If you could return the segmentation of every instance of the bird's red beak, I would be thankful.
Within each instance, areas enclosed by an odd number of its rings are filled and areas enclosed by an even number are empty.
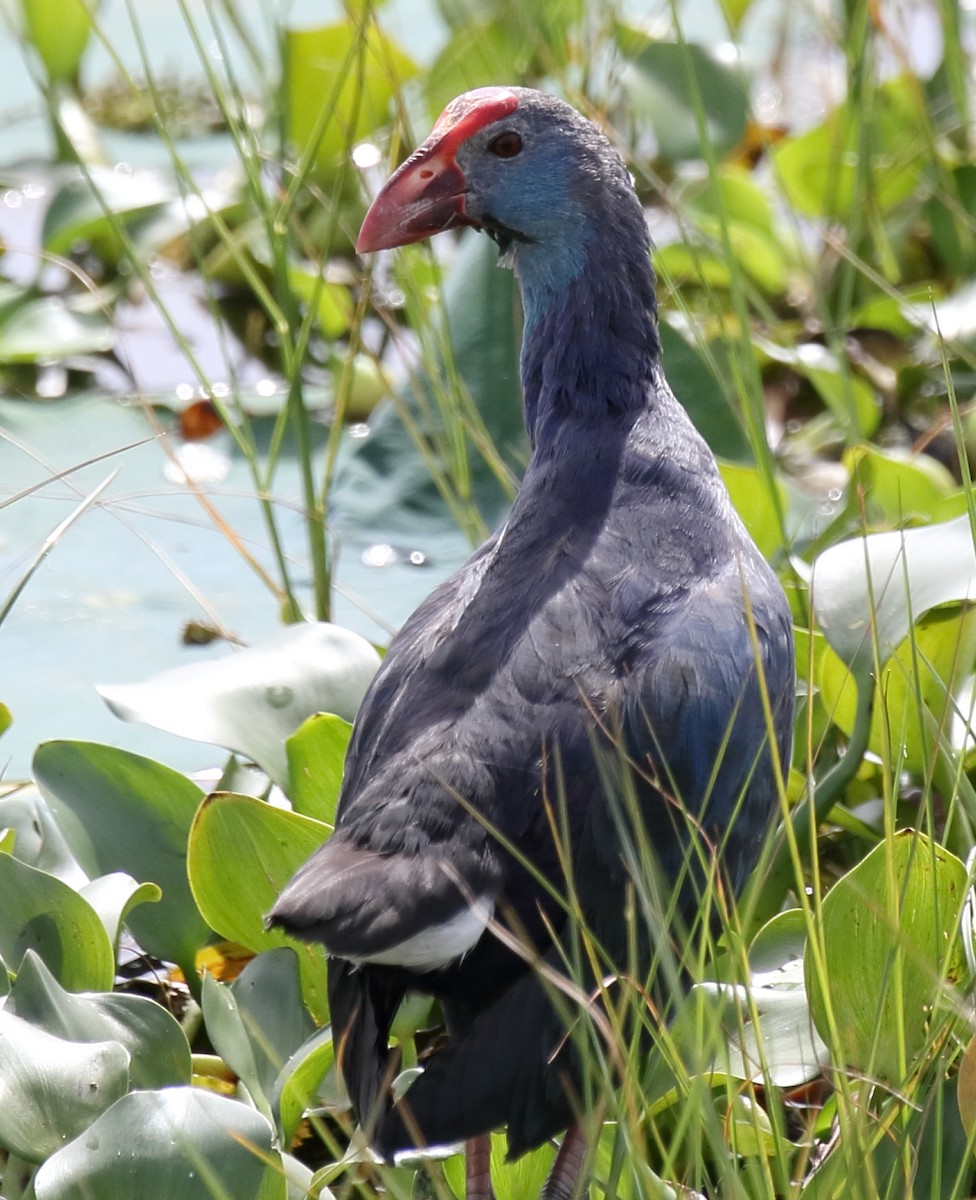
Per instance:
[[[486,88],[464,94],[451,103],[438,120],[427,140],[399,168],[376,196],[366,214],[356,244],[357,252],[364,253],[410,244],[450,228],[478,223],[466,214],[467,181],[455,158],[458,147],[477,129],[510,113],[518,105],[518,96],[504,88]]]

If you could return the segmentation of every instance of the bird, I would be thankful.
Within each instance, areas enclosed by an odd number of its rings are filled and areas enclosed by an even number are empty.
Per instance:
[[[530,460],[502,527],[425,599],[397,632],[358,713],[347,755],[334,832],[283,888],[268,924],[326,947],[336,1058],[354,1109],[374,1149],[388,1162],[417,1146],[466,1145],[468,1200],[490,1200],[490,1132],[505,1128],[510,1159],[563,1135],[542,1197],[570,1200],[585,1177],[585,1059],[570,1028],[619,962],[648,973],[668,930],[634,912],[632,897],[650,857],[673,895],[672,912],[692,923],[711,867],[731,896],[742,890],[777,810],[791,745],[795,683],[791,615],[782,587],[734,510],[712,453],[665,381],[646,216],[624,161],[598,125],[552,93],[498,85],[467,92],[449,103],[428,137],[389,179],[368,208],[355,248],[362,254],[404,246],[450,229],[473,228],[490,236],[517,277],[524,316],[520,365]],[[389,1045],[394,1013],[411,992],[439,1000],[448,1036],[399,1100],[389,1090],[397,1061]],[[582,963],[575,993],[560,986],[580,926],[601,950],[598,965]]]

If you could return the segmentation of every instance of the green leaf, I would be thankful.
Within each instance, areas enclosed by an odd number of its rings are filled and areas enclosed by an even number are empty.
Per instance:
[[[0,311],[0,363],[20,364],[63,360],[85,355],[107,352],[115,346],[116,334],[112,324],[104,314],[79,311],[61,296],[26,297],[22,302]]]
[[[135,1197],[188,1200],[285,1200],[285,1181],[280,1157],[273,1147],[271,1127],[265,1118],[243,1103],[195,1088],[179,1087],[153,1091],[139,1091],[123,1097],[88,1128],[86,1132],[45,1161],[33,1181],[37,1200],[131,1200]]]
[[[702,136],[707,137],[717,158],[726,155],[740,142],[746,130],[750,109],[747,77],[742,70],[722,64],[702,45],[650,41],[641,31],[618,25],[615,35],[625,58],[620,81],[636,119],[649,121],[657,138],[660,156],[671,162],[702,159]],[[700,134],[697,112],[699,104],[703,112],[705,132]]]
[[[41,959],[32,951],[28,950],[4,1008],[51,1035],[72,1042],[92,1043],[113,1042],[123,1046],[130,1056],[130,1085],[135,1088],[153,1088],[189,1082],[191,1070],[190,1050],[180,1025],[170,1013],[153,1000],[134,994],[107,992],[76,996],[63,989]]]
[[[0,701],[0,736],[9,729],[13,722],[13,716],[8,706]]]
[[[173,181],[158,173],[141,170],[128,175],[103,166],[92,165],[87,168],[87,177],[81,174],[61,187],[54,196],[46,211],[41,235],[43,248],[51,254],[67,255],[80,243],[90,243],[104,261],[115,262],[122,256],[124,248],[117,230],[118,224],[158,213],[164,206],[178,198],[178,189]]]
[[[837,1065],[888,1079],[898,1086],[905,1078],[916,1056],[934,1039],[951,1012],[950,990],[964,979],[967,968],[957,934],[959,918],[967,887],[967,870],[957,858],[915,830],[902,830],[876,847],[829,891],[823,903],[823,972],[809,947],[805,959],[805,976],[814,1023],[834,1055]]]
[[[305,1112],[316,1105],[318,1088],[327,1074],[335,1069],[335,1048],[330,1027],[324,1027],[312,1035],[289,1059],[281,1070],[272,1093],[272,1103],[278,1115],[279,1126],[283,1139],[288,1142],[293,1138]]]
[[[20,0],[26,34],[39,55],[50,80],[70,80],[76,77],[92,28],[92,8],[83,0]]]
[[[753,539],[765,557],[772,558],[784,548],[783,533],[765,484],[756,468],[738,463],[719,462],[720,471],[735,508]],[[782,483],[777,479],[774,484],[781,513],[787,509],[787,493]]]
[[[44,796],[57,815],[60,826],[78,860],[91,877],[122,870],[138,880],[157,883],[163,891],[160,903],[137,907],[128,914],[127,923],[144,950],[180,965],[188,979],[195,979],[194,955],[211,933],[198,912],[186,877],[187,835],[203,792],[183,775],[149,759],[116,748],[78,741],[53,741],[42,744],[35,753],[34,774]]]
[[[937,609],[920,617],[910,636],[886,659],[876,684],[867,749],[887,762],[895,755],[902,769],[922,773],[931,769],[937,745],[935,730],[945,730],[948,735],[956,709],[956,695],[976,659],[976,613],[970,607]],[[821,700],[832,721],[848,735],[853,731],[857,703],[857,688],[850,670],[828,648],[819,660],[817,677]]]
[[[275,947],[290,946],[297,952],[301,970],[304,999],[315,1020],[325,1024],[328,1012],[324,948],[316,945],[296,942],[277,930],[265,930],[264,920],[283,886],[330,832],[327,826],[299,814],[275,808],[256,798],[217,792],[201,805],[190,835],[187,867],[193,892],[204,916],[221,935],[258,953]]]
[[[789,204],[806,215],[836,219],[850,217],[854,208],[870,204],[885,213],[909,197],[918,187],[928,163],[924,138],[906,137],[905,130],[918,128],[926,119],[919,107],[919,91],[916,80],[907,76],[881,85],[873,96],[870,111],[858,100],[838,106],[824,123],[800,135],[785,139],[772,150],[774,169],[783,186]]]
[[[101,1113],[125,1094],[129,1085],[129,1053],[116,1041],[81,1043],[55,1037],[4,1008],[0,1010],[0,1146],[32,1162],[40,1162],[87,1127]]]
[[[507,1160],[507,1144],[503,1133],[493,1133],[491,1148],[491,1178],[497,1200],[525,1200],[539,1195],[554,1162],[555,1150],[551,1145],[545,1145],[524,1155],[513,1163]],[[456,1198],[463,1200],[466,1193],[464,1180],[465,1162],[463,1155],[454,1155],[443,1162],[444,1175]]]
[[[334,825],[335,813],[342,781],[346,751],[352,734],[352,724],[333,714],[319,714],[308,719],[286,743],[289,772],[289,797],[296,812],[312,817],[330,826]]]
[[[27,950],[35,950],[64,988],[73,991],[111,989],[114,977],[114,957],[111,943],[99,918],[90,905],[73,889],[54,877],[26,865],[6,854],[0,854],[0,956],[16,972]]]
[[[870,510],[886,521],[901,525],[913,518],[931,520],[942,511],[946,499],[958,489],[950,471],[938,461],[923,453],[909,455],[883,451],[869,445],[851,447],[845,455],[844,462],[865,498]]]
[[[315,28],[286,28],[284,38],[287,137],[303,154],[311,152],[313,169],[319,179],[333,177],[345,162],[349,150],[360,140],[377,130],[388,121],[393,97],[399,93],[401,85],[416,74],[417,68],[411,59],[372,22],[345,21]]]
[[[157,903],[163,894],[157,884],[151,883],[140,884],[125,872],[115,872],[97,878],[80,889],[80,894],[88,901],[99,916],[116,951],[124,922],[132,909],[143,903]]]
[[[741,422],[710,367],[698,351],[665,320],[659,326],[663,360],[669,383],[675,395],[715,454],[728,459],[747,462],[751,456]]]
[[[431,66],[425,77],[425,93],[430,117],[435,119],[454,97],[471,89],[519,81],[524,76],[533,56],[534,47],[517,22],[501,20],[477,21],[468,19],[458,28]]]
[[[99,693],[115,714],[125,720],[145,723],[178,735],[223,746],[252,759],[282,788],[289,786],[285,742],[313,713],[332,712],[351,722],[381,659],[365,637],[325,621],[290,626],[262,643],[220,658],[170,669],[140,683],[99,687]]]
[[[846,663],[873,662],[871,630],[875,628],[882,658],[887,659],[904,640],[916,619],[939,605],[976,599],[976,558],[968,515],[953,520],[920,528],[874,534],[841,542],[824,551],[814,562],[811,587],[817,619],[835,653]]]
[[[14,856],[20,861],[55,876],[76,889],[88,882],[88,878],[72,854],[67,842],[50,808],[35,787],[26,785],[0,799],[0,828],[11,828],[15,833]]]
[[[258,1108],[272,1120],[276,1119],[272,1101],[280,1075],[289,1059],[315,1033],[315,1027],[302,1001],[300,970],[297,954],[290,946],[266,951],[253,959],[232,985],[222,985],[209,975],[204,976],[202,999],[207,1032],[215,1050],[241,1079]],[[282,1134],[283,1144],[290,1144],[293,1128]]]

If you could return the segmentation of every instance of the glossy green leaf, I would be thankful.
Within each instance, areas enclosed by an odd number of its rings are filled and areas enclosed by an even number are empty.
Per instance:
[[[955,710],[955,695],[976,661],[976,612],[970,608],[939,609],[920,617],[912,633],[885,661],[880,680],[876,683],[868,748],[887,762],[894,755],[902,768],[921,773],[931,768],[937,746],[934,730],[942,730],[948,740]],[[848,668],[829,648],[820,659],[817,679],[823,704],[832,721],[849,736],[853,728],[857,703],[856,685]]]
[[[92,244],[105,260],[115,262],[123,252],[123,245],[117,230],[117,224],[152,215],[177,198],[179,193],[174,182],[155,172],[141,171],[125,174],[106,167],[92,165],[87,168],[87,178],[81,174],[62,186],[55,194],[46,211],[41,236],[44,249],[52,254],[66,255],[81,243]]]
[[[194,978],[194,957],[197,949],[207,940],[210,930],[198,912],[187,882],[185,862],[188,832],[203,792],[183,775],[149,759],[118,749],[87,742],[55,741],[42,744],[35,753],[34,774],[44,796],[53,809],[75,855],[91,877],[122,870],[137,880],[159,884],[163,896],[158,904],[142,905],[129,912],[127,922],[143,948],[163,959],[179,963],[189,978]]]
[[[722,157],[736,146],[745,132],[749,114],[748,80],[742,70],[720,63],[704,46],[649,40],[644,33],[618,26],[617,39],[625,59],[620,79],[635,117],[651,122],[661,156],[671,162],[701,159],[701,136],[697,114],[699,104],[703,112],[705,131],[717,157]]]
[[[831,1048],[839,1065],[901,1083],[918,1055],[952,1012],[948,990],[963,980],[967,968],[958,937],[958,922],[967,887],[967,869],[950,853],[914,830],[902,830],[882,843],[832,887],[823,903],[824,966],[822,975],[809,948],[806,955],[805,972],[812,1016],[818,1031]]]
[[[491,1156],[491,1174],[496,1200],[522,1200],[539,1195],[554,1161],[555,1153],[553,1146],[545,1145],[532,1151],[513,1162],[507,1161],[507,1143],[503,1134],[496,1133],[492,1135]],[[444,1161],[443,1166],[445,1177],[455,1197],[461,1200],[465,1197],[464,1177],[465,1165],[463,1155],[456,1155]]]
[[[418,69],[411,59],[373,23],[345,21],[315,28],[286,28],[284,35],[287,137],[302,153],[311,152],[315,173],[325,178],[333,175],[342,165],[349,150],[360,140],[388,122],[393,98]]]
[[[80,311],[59,295],[23,299],[22,303],[0,311],[0,363],[17,364],[60,361],[84,355],[107,352],[115,346],[116,334],[111,322],[104,314]]]
[[[13,716],[8,706],[0,701],[0,737],[8,730],[13,722]]]
[[[117,949],[123,925],[130,911],[141,903],[157,903],[163,894],[155,883],[139,883],[124,872],[115,872],[95,879],[80,889],[80,893],[91,905],[102,921],[113,947]]]
[[[92,30],[92,7],[84,0],[19,0],[27,37],[39,55],[50,80],[70,80],[76,76]]]
[[[354,304],[348,287],[322,279],[321,272],[305,267],[289,266],[288,271],[289,284],[296,295],[307,304],[314,304],[318,325],[323,337],[328,341],[338,339],[348,332],[354,316]]]
[[[425,92],[430,117],[434,120],[454,97],[471,89],[519,81],[524,75],[533,55],[534,47],[516,21],[494,20],[483,22],[469,20],[460,26],[432,64],[425,77]]]
[[[901,455],[883,451],[869,445],[852,447],[845,456],[845,464],[851,472],[853,480],[863,494],[870,511],[877,514],[882,520],[901,525],[912,519],[931,520],[940,513],[947,498],[957,490],[956,482],[947,468],[927,454]]]
[[[783,535],[776,509],[769,496],[765,484],[756,468],[738,463],[720,462],[720,471],[735,508],[753,539],[765,557],[772,558],[784,548]],[[785,512],[787,508],[787,496],[785,488],[778,479],[774,481],[780,511]]]
[[[662,358],[671,388],[714,453],[724,458],[739,461],[747,461],[752,458],[742,424],[715,375],[698,350],[665,320],[658,326],[662,348]]]
[[[288,1142],[295,1134],[306,1111],[318,1104],[317,1091],[327,1074],[335,1069],[335,1048],[330,1027],[325,1027],[315,1032],[301,1047],[295,1051],[283,1067],[276,1081],[271,1097],[283,1139]]]
[[[188,1200],[285,1200],[285,1182],[280,1158],[273,1145],[271,1127],[265,1118],[243,1103],[195,1088],[179,1087],[153,1091],[137,1091],[123,1097],[88,1128],[86,1132],[45,1161],[33,1181],[37,1200],[132,1200],[136,1197]]]
[[[848,440],[863,440],[877,428],[881,415],[879,401],[872,386],[863,378],[841,363],[827,347],[815,342],[807,342],[788,347],[777,346],[763,339],[757,339],[757,343],[767,356],[774,361],[790,366],[811,384],[828,410],[833,414]]]
[[[290,626],[266,641],[221,658],[171,669],[140,683],[99,687],[99,694],[120,718],[149,724],[172,733],[226,747],[254,760],[282,788],[289,786],[285,742],[313,713],[332,712],[351,722],[381,661],[373,646],[360,635],[328,622],[313,622]]]
[[[341,786],[346,752],[352,732],[352,724],[333,714],[319,714],[308,719],[286,744],[289,770],[289,796],[295,811],[314,818],[328,825],[334,825],[336,807]]]
[[[33,785],[26,785],[0,798],[0,827],[10,828],[15,834],[13,854],[21,861],[58,878],[76,889],[88,882],[88,878],[74,857],[48,804]]]
[[[114,1042],[124,1047],[130,1058],[130,1087],[153,1088],[189,1082],[191,1070],[190,1050],[180,1025],[168,1011],[150,998],[128,993],[100,992],[78,995],[65,991],[35,952],[28,951],[4,1008],[51,1035],[74,1043]]]
[[[292,940],[277,930],[265,930],[264,920],[283,886],[330,832],[327,826],[299,814],[275,808],[256,798],[219,792],[207,798],[197,814],[190,836],[187,867],[193,892],[204,916],[221,935],[258,953],[275,947],[290,946],[298,953],[305,1002],[316,1021],[326,1023],[328,1011],[324,948]]]
[[[812,592],[817,619],[833,649],[844,662],[873,662],[871,628],[875,628],[882,658],[887,658],[906,637],[914,621],[938,605],[976,599],[976,557],[968,517],[964,516],[951,521],[915,529],[879,533],[840,542],[824,551],[813,563]]]
[[[117,1041],[75,1042],[56,1037],[4,1008],[0,1009],[0,1146],[30,1161],[40,1162],[90,1125],[95,1118],[124,1095],[129,1086],[129,1054]]]
[[[879,86],[869,113],[858,103],[841,104],[820,126],[783,141],[772,150],[775,169],[791,206],[810,216],[836,218],[850,217],[854,205],[863,206],[867,200],[884,212],[905,200],[919,186],[928,163],[924,139],[906,136],[906,130],[915,129],[924,118],[919,110],[919,91],[915,80],[904,77]]]
[[[96,912],[75,890],[56,878],[29,866],[6,854],[0,854],[0,955],[12,970],[17,971],[27,950],[35,950],[62,986],[71,991],[111,989],[114,977],[114,956],[111,942]]]
[[[271,1102],[280,1073],[293,1054],[316,1030],[303,1002],[298,958],[293,948],[284,946],[261,953],[249,963],[237,980],[226,986],[205,974],[202,996],[203,1009],[208,1035],[215,1050],[242,1080],[255,1104],[269,1119],[278,1120]],[[290,1132],[283,1137],[285,1144],[290,1142]]]

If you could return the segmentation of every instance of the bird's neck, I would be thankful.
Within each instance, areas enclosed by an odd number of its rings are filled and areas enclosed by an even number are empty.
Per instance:
[[[634,202],[640,218],[633,228],[618,228],[596,234],[574,252],[563,246],[557,258],[538,245],[518,247],[514,257],[526,314],[521,364],[527,430],[534,449],[539,451],[556,438],[566,420],[595,421],[640,410],[654,401],[660,347],[653,275],[643,214]]]

